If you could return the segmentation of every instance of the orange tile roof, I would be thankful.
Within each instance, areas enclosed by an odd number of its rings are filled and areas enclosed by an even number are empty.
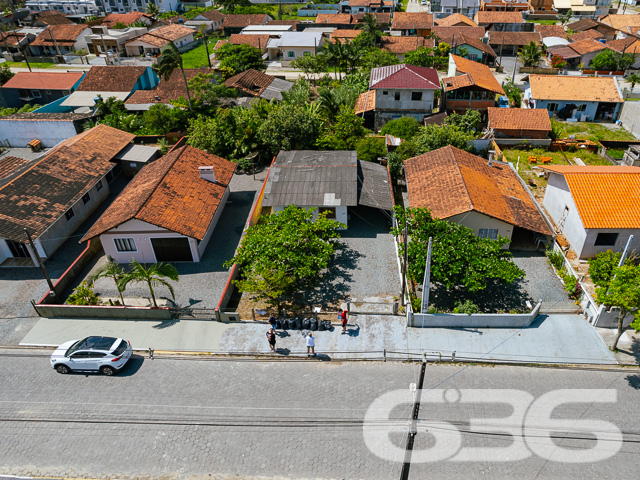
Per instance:
[[[539,32],[505,32],[489,31],[489,43],[492,45],[509,45],[522,46],[527,45],[533,42],[537,44],[541,44],[541,38]]]
[[[260,96],[273,81],[275,77],[263,73],[254,69],[249,69],[225,80],[224,84],[230,88],[236,88],[252,96]]]
[[[0,41],[2,44],[2,46],[9,45],[14,45],[12,46],[18,45],[21,40],[27,35],[23,33],[19,33],[15,31],[9,31],[5,32],[0,32]]]
[[[572,34],[570,38],[572,42],[575,42],[587,39],[597,39],[605,36],[593,28],[592,30],[588,30]]]
[[[131,219],[137,219],[199,240],[203,239],[215,215],[218,208],[223,208],[221,201],[235,171],[237,164],[190,146],[184,146],[147,165],[139,172],[80,241],[84,241],[102,234]],[[202,166],[213,166],[217,184],[201,178],[198,168]]]
[[[606,47],[619,53],[629,53],[640,54],[640,39],[633,37],[626,37],[626,38],[609,41],[606,43]]]
[[[117,23],[121,23],[125,25],[132,25],[137,21],[142,19],[143,17],[150,21],[151,16],[147,14],[142,12],[133,11],[128,13],[111,13],[104,18],[102,25],[111,26]]]
[[[57,10],[44,10],[46,11],[32,12],[37,15],[35,20],[40,22],[46,25],[61,25],[74,24],[74,22],[67,18],[64,13]]]
[[[485,34],[485,27],[477,26],[434,26],[431,31],[435,34],[441,38],[448,37],[455,34],[461,34],[478,39],[481,39]]]
[[[357,99],[354,107],[354,111],[355,115],[360,115],[365,112],[375,110],[376,103],[375,98],[376,97],[375,90],[369,90],[359,95]]]
[[[543,166],[546,170],[563,175],[566,180],[582,221],[584,228],[589,229],[595,228],[602,229],[640,228],[640,167],[600,166]]]
[[[70,42],[71,44],[75,43],[80,35],[88,28],[87,25],[50,25],[41,33],[36,37],[30,45],[37,46],[55,46],[52,36],[59,45]]]
[[[246,44],[259,49],[266,51],[267,44],[270,38],[270,34],[231,34],[227,42],[234,45]]]
[[[402,12],[396,12],[393,17],[391,30],[405,30],[428,29],[433,28],[433,15],[428,13]]]
[[[467,59],[456,55],[451,55],[455,63],[457,72],[459,72],[468,74],[473,84],[483,89],[504,95],[504,91],[489,68],[485,65]],[[452,90],[447,87],[447,91]],[[449,78],[444,80],[451,80]]]
[[[470,18],[460,13],[456,13],[446,17],[442,19],[436,20],[436,24],[439,26],[463,26],[459,24],[461,24],[470,26],[474,27],[478,25]]]
[[[596,41],[592,39],[586,39],[570,43],[568,46],[579,54],[583,55],[607,49],[607,46],[604,44]]]
[[[343,39],[352,39],[356,37],[361,33],[362,33],[362,30],[346,29],[336,29],[330,34],[332,39],[338,38]]]
[[[536,130],[551,131],[551,123],[547,109],[498,108],[491,107],[487,109],[488,115],[488,127],[499,130]]]
[[[228,14],[225,18],[222,24],[223,28],[234,27],[245,27],[251,25],[264,25],[268,21],[273,19],[269,15],[263,14]]]
[[[434,48],[434,40],[422,37],[398,36],[386,36],[380,38],[380,48],[395,54],[403,54],[415,50],[420,47]]]
[[[78,91],[115,92],[119,92],[132,91],[139,79],[145,72],[148,67],[140,66],[100,66],[98,65],[91,68],[87,73],[77,89]]]
[[[532,96],[536,100],[588,101],[609,102],[622,102],[623,100],[617,86],[615,78],[611,77],[563,76],[539,75],[530,75],[529,80]]]
[[[513,11],[512,12],[504,11],[478,11],[476,14],[474,19],[478,25],[498,23],[524,23],[524,21],[522,13]]]
[[[355,19],[352,15],[348,14],[318,14],[315,23],[330,24],[350,24],[357,23]]]
[[[628,27],[640,27],[640,15],[636,14],[609,14],[601,19],[601,23],[608,25],[618,30],[626,29],[624,28]]]
[[[513,169],[507,165],[495,161],[490,167],[487,160],[451,146],[447,146],[404,161],[406,175],[409,204],[413,208],[428,207],[435,217],[444,219],[473,210],[483,214],[532,231],[550,235],[550,230],[525,187]]]
[[[550,37],[557,37],[567,39],[567,36],[563,26],[559,25],[535,25],[535,30],[539,33],[543,39]]]
[[[70,90],[83,76],[83,72],[18,72],[2,86],[2,88],[27,89],[54,90]]]
[[[187,98],[187,93],[181,70],[173,71],[167,82],[161,77],[157,88],[152,90],[136,90],[125,102],[126,105],[133,105],[163,103],[168,104],[172,100],[177,100],[181,97]],[[188,82],[199,74],[212,74],[213,70],[206,68],[198,69],[185,69],[184,72]]]
[[[0,158],[0,179],[1,179],[11,174],[19,167],[29,162],[29,160],[13,156],[4,156]]]

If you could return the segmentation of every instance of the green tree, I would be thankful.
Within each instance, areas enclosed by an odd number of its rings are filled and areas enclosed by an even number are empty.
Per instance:
[[[521,91],[514,82],[509,81],[503,85],[503,89],[506,95],[509,99],[511,105],[515,108],[521,108],[522,100],[522,93]]]
[[[523,46],[518,53],[518,57],[525,67],[530,67],[538,65],[543,55],[543,52],[540,46],[536,42],[532,41],[527,45]]]
[[[621,258],[621,253],[608,250],[607,251],[598,253],[595,258],[589,260],[588,272],[591,279],[597,287],[607,287],[613,278],[615,269],[617,268]]]
[[[304,79],[298,79],[293,85],[289,91],[283,91],[282,94],[283,102],[295,105],[301,106],[305,106],[310,103],[311,94],[310,85],[308,81]]]
[[[146,9],[146,13],[150,15],[155,18],[156,17],[160,14],[160,11],[158,7],[155,3],[151,2],[150,2]]]
[[[99,278],[109,278],[113,280],[116,286],[122,305],[125,305],[123,295],[123,291],[120,287],[120,282],[125,274],[124,268],[119,264],[109,255],[107,258],[107,262],[98,269],[95,273],[91,275],[87,281],[87,283],[91,288]]]
[[[320,54],[315,55],[308,55],[297,58],[289,65],[294,68],[302,70],[307,78],[307,81],[315,81],[315,76],[328,71],[328,65],[327,56]]]
[[[156,134],[164,134],[172,129],[172,111],[173,109],[167,105],[160,103],[151,106],[142,116],[144,125],[148,127]]]
[[[364,35],[369,41],[371,46],[375,47],[381,35],[382,26],[378,22],[377,17],[367,12],[364,16],[361,23],[356,28],[361,29]]]
[[[356,146],[357,156],[360,161],[376,161],[380,157],[385,157],[385,148],[384,139],[380,137],[367,137],[357,141]]]
[[[611,347],[612,350],[616,351],[618,342],[622,334],[631,326],[637,329],[640,329],[640,267],[632,264],[626,264],[620,267],[616,266],[612,272],[613,276],[608,286],[599,286],[596,290],[596,298],[598,302],[610,307],[615,307],[619,308],[617,334]],[[633,315],[634,319],[628,327],[624,325],[625,318],[628,314]]]
[[[342,107],[334,122],[330,124],[326,131],[316,142],[317,147],[322,150],[353,150],[356,146],[357,141],[364,137],[367,131],[363,126],[364,120],[354,114],[352,109]]]
[[[235,45],[227,43],[218,48],[216,52],[216,56],[220,61],[219,68],[226,78],[236,75],[250,69],[254,69],[263,72],[266,68],[262,58],[262,54],[261,50],[246,44]]]
[[[435,59],[433,54],[434,50],[431,48],[420,46],[415,50],[407,52],[404,57],[404,62],[410,65],[420,66],[425,67],[433,67]]]
[[[361,73],[367,78],[367,85],[370,73],[373,68],[399,64],[400,62],[394,53],[377,48],[366,51],[360,60]]]
[[[124,291],[129,283],[146,283],[153,301],[154,307],[158,307],[155,295],[154,287],[163,286],[167,287],[175,301],[175,295],[173,287],[168,280],[179,282],[179,275],[177,270],[173,265],[164,263],[154,263],[148,267],[138,263],[133,257],[130,264],[130,271],[121,278],[119,284],[119,291]]]
[[[68,297],[67,302],[68,304],[77,305],[98,305],[99,301],[99,297],[95,293],[92,286],[87,283],[88,282],[83,281],[76,287],[74,289],[73,293]]]
[[[228,13],[234,13],[235,9],[239,6],[243,7],[247,7],[251,5],[250,0],[216,0],[216,4],[222,5]]]
[[[397,119],[391,120],[384,125],[380,132],[380,133],[384,135],[388,134],[406,140],[413,138],[418,132],[420,128],[420,123],[415,117],[402,117]]]
[[[472,134],[482,122],[482,118],[480,114],[477,110],[468,110],[463,114],[453,113],[447,116],[444,122],[446,125],[455,126],[467,133]]]
[[[195,113],[209,116],[214,114],[216,110],[220,105],[220,99],[225,98],[233,98],[237,97],[237,91],[233,88],[226,87],[221,78],[217,77],[210,73],[199,73],[188,82],[190,90],[193,96],[192,102]],[[186,106],[183,98],[183,101],[171,102],[182,107]]]
[[[287,104],[283,104],[270,112],[268,117],[259,127],[257,133],[260,141],[267,151],[269,156],[282,149],[287,150],[296,150],[313,149],[321,131],[321,121],[319,115],[310,108]]]
[[[345,47],[346,44],[341,42],[338,38],[334,41],[326,42],[323,52],[327,59],[330,65],[334,67],[341,81],[342,78],[342,72],[347,70],[346,69],[348,54],[347,50]]]
[[[395,151],[394,152],[390,152],[386,155],[388,167],[391,175],[392,179],[396,180],[400,178],[402,173],[402,169],[403,163],[401,156]]]
[[[469,150],[469,141],[474,139],[474,134],[455,125],[447,125],[445,124],[440,126],[436,125],[430,125],[421,128],[419,132],[411,141],[415,146],[415,154],[419,155],[450,145],[463,150]]]
[[[333,122],[342,107],[352,110],[360,92],[357,86],[348,85],[343,82],[343,84],[336,88],[321,87],[318,91],[320,108],[329,122]]]
[[[633,93],[633,90],[636,84],[640,82],[640,75],[636,73],[632,73],[626,77],[626,81],[630,83],[631,83],[631,90]],[[0,78],[0,83],[1,85],[2,81]]]
[[[560,21],[562,26],[563,26],[568,22],[569,22],[572,16],[573,16],[573,12],[570,8],[565,14],[558,14],[557,16]]]
[[[613,71],[619,71],[626,70],[632,66],[635,62],[638,54],[630,53],[621,53],[606,49],[597,54],[593,59],[590,65],[590,67],[596,70]]]
[[[9,80],[15,75],[6,64],[1,64],[0,67],[0,86],[1,86]]]
[[[512,262],[512,253],[502,247],[510,243],[508,238],[503,237],[493,240],[476,236],[472,230],[459,224],[434,218],[427,208],[411,208],[406,210],[397,205],[394,209],[399,227],[393,229],[393,235],[401,235],[406,223],[410,240],[407,251],[409,260],[407,270],[409,277],[419,284],[423,282],[429,236],[433,238],[431,269],[431,280],[442,284],[449,290],[462,286],[471,292],[480,291],[486,288],[489,280],[498,280],[505,284],[510,284],[524,277],[525,273]],[[404,247],[400,245],[401,254],[404,255]]]
[[[339,238],[338,229],[346,226],[327,217],[327,212],[320,213],[317,219],[313,220],[314,209],[305,210],[292,205],[279,212],[261,217],[258,223],[248,228],[242,243],[232,260],[225,263],[225,267],[229,268],[235,263],[240,266],[240,278],[234,282],[240,291],[249,293],[274,305],[280,312],[284,299],[305,287],[316,285],[322,279],[322,273],[328,266],[335,249],[336,240]]]
[[[157,63],[157,70],[159,75],[166,81],[168,81],[172,74],[176,69],[180,69],[183,77],[188,99],[189,110],[192,110],[192,105],[190,92],[188,82],[184,70],[182,57],[178,49],[171,40],[162,50],[162,53]]]

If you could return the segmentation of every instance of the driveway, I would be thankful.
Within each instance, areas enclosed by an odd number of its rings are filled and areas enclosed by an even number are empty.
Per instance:
[[[255,199],[267,172],[263,170],[254,180],[252,175],[235,174],[230,184],[231,190],[230,196],[201,261],[197,262],[173,263],[180,275],[179,282],[174,284],[175,295],[175,303],[181,307],[191,306],[195,308],[216,308],[228,279],[228,270],[222,265],[232,258],[238,245]],[[112,279],[102,278],[95,282],[95,292],[104,297],[117,297],[117,291]],[[125,303],[127,297],[149,297],[149,292],[145,285],[132,283],[127,288],[125,295]],[[157,299],[171,300],[171,296],[167,288],[159,287],[155,289]],[[89,276],[107,261],[103,255],[85,276]]]
[[[429,2],[428,0],[427,5],[421,5],[421,0],[410,0],[407,4],[406,12],[414,13],[425,12],[425,13],[429,12]]]

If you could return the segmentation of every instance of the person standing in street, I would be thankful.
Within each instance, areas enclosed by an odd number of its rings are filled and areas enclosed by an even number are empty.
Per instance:
[[[275,333],[275,331],[277,326],[277,322],[275,316],[273,315],[271,315],[268,321],[268,322]]]
[[[342,311],[341,316],[341,320],[343,331],[342,329],[342,334],[348,333],[347,332],[348,315],[348,311],[346,309]]]
[[[310,353],[314,356],[315,356],[315,339],[313,336],[312,332],[309,332],[308,336],[306,337],[307,355],[311,354]]]
[[[276,340],[276,336],[275,331],[273,328],[266,334],[268,341],[271,351],[275,351]]]

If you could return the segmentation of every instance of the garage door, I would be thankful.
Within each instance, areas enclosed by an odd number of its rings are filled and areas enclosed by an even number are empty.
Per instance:
[[[193,261],[192,255],[188,238],[150,238],[157,262]]]

